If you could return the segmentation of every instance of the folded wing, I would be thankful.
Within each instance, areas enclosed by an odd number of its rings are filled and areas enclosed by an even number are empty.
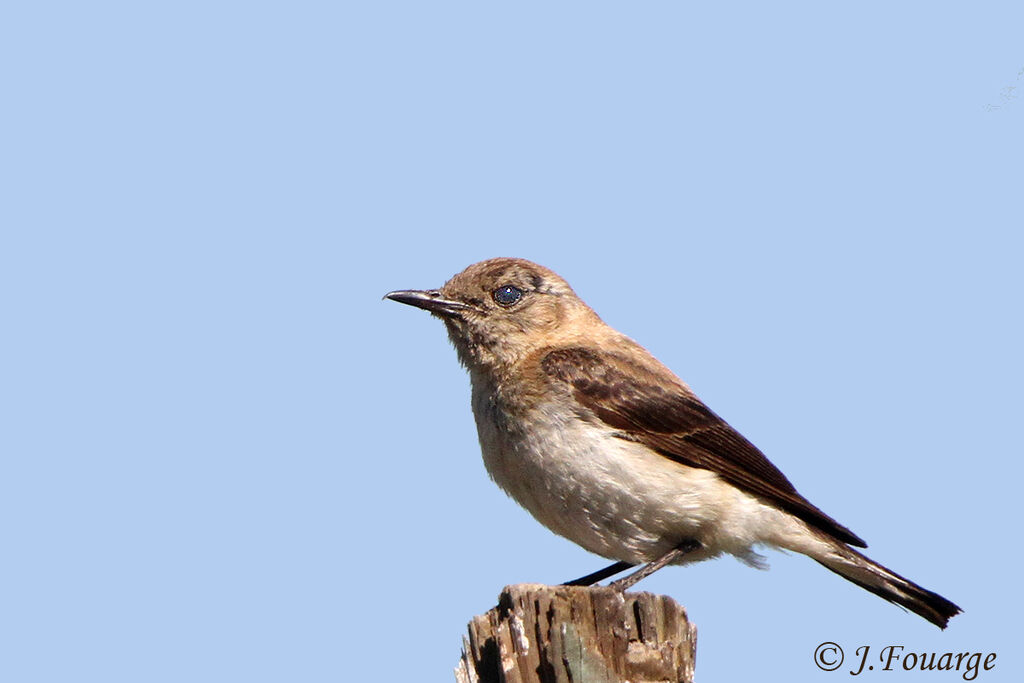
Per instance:
[[[802,497],[785,476],[751,443],[712,411],[681,383],[667,384],[662,376],[623,355],[576,347],[551,350],[541,360],[541,368],[551,381],[566,383],[579,406],[619,432],[621,437],[644,444],[667,458],[685,465],[713,471],[733,485],[787,511],[840,542],[866,548],[864,541]]]

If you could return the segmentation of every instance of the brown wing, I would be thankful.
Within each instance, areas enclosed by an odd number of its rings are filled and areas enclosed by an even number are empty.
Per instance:
[[[773,503],[840,541],[859,547],[866,547],[865,542],[802,497],[784,475],[752,444],[712,411],[682,384],[669,385],[653,371],[621,355],[574,347],[549,351],[541,361],[541,368],[549,377],[569,384],[578,403],[608,425],[620,431],[623,438],[643,443],[666,457],[683,464],[712,471],[740,489]]]

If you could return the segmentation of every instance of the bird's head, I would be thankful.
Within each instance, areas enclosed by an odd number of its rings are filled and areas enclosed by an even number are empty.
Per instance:
[[[582,335],[600,319],[574,292],[567,282],[550,270],[527,260],[512,258],[494,258],[474,264],[454,276],[438,290],[404,290],[387,293],[386,298],[427,310],[444,321],[461,361],[469,368],[499,372],[536,349],[574,339]]]

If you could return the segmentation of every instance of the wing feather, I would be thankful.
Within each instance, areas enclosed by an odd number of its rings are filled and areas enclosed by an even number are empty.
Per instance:
[[[682,383],[667,384],[661,374],[623,355],[577,347],[554,349],[544,355],[539,365],[551,380],[566,383],[580,406],[620,432],[622,437],[644,444],[666,457],[685,465],[713,471],[735,486],[782,508],[841,542],[865,548],[865,542],[805,499],[763,453],[705,405]]]

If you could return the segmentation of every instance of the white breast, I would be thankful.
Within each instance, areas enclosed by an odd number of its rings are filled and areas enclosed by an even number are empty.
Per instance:
[[[764,503],[732,486],[710,471],[681,465],[637,443],[616,436],[614,430],[601,423],[584,421],[571,411],[553,402],[539,405],[524,419],[508,420],[491,392],[479,390],[474,382],[473,405],[484,462],[494,481],[545,526],[592,552],[611,559],[639,563],[655,559],[686,539],[700,540],[703,549],[686,557],[689,562],[728,553],[757,566],[762,562],[751,547],[756,543],[775,545],[814,555],[820,543],[801,521]]]

